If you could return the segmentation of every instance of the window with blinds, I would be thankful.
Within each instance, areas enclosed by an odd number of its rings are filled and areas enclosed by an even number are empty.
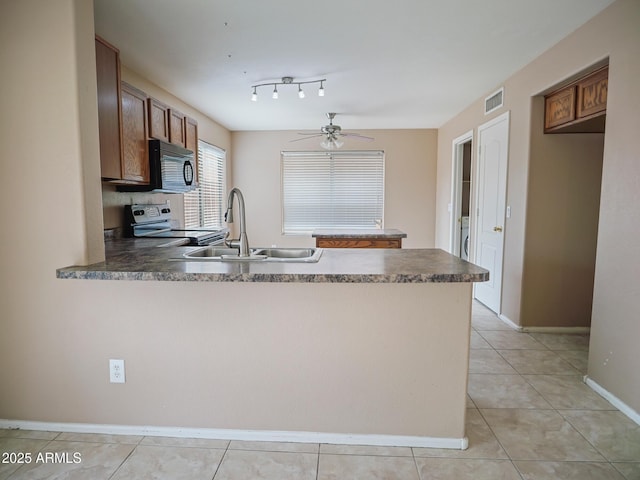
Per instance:
[[[370,228],[382,228],[384,204],[384,151],[324,151],[304,152],[282,151],[281,156],[283,234],[310,234],[314,229],[337,228],[363,229]]]
[[[199,185],[197,189],[184,194],[184,204],[185,228],[206,227],[224,227],[224,222],[226,183],[226,152],[221,149],[199,139],[198,144],[198,179]]]

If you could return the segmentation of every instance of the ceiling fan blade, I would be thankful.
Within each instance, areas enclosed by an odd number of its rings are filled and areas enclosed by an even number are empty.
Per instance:
[[[345,132],[341,133],[338,135],[345,136],[355,138],[366,141],[372,141],[375,139],[372,137],[370,137],[362,135],[355,133],[343,133]]]
[[[321,133],[316,132],[312,132],[308,133],[298,132],[298,135],[314,136],[321,135]]]
[[[308,136],[303,137],[305,138],[300,138],[292,140],[289,141],[291,142],[295,142],[303,140],[306,140],[317,137],[325,137],[325,135],[323,134],[314,134],[316,135]]]

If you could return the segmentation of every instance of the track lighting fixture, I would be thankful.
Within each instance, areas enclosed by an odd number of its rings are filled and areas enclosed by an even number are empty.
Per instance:
[[[254,85],[251,87],[253,91],[250,99],[255,102],[258,101],[257,88],[265,86],[273,86],[272,99],[278,99],[279,93],[277,87],[281,85],[298,85],[298,95],[300,99],[305,98],[305,93],[302,88],[302,85],[319,83],[320,85],[317,95],[323,97],[325,94],[324,85],[325,79],[298,82],[294,81],[294,77],[286,76],[287,77],[282,77],[281,82],[273,82]]]

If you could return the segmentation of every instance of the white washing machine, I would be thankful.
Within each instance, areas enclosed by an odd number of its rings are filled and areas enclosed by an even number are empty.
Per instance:
[[[461,219],[461,224],[460,247],[460,257],[464,260],[469,260],[469,217],[464,215]]]

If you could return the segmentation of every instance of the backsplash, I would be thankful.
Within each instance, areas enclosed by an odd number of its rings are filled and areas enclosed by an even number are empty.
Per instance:
[[[172,211],[172,218],[179,226],[183,226],[183,194],[173,194],[142,192],[118,192],[113,184],[102,183],[103,220],[105,235],[107,235],[106,231],[116,229],[121,229],[125,226],[124,205],[137,203],[158,204],[162,204],[169,200]],[[117,235],[116,231],[108,235]]]

